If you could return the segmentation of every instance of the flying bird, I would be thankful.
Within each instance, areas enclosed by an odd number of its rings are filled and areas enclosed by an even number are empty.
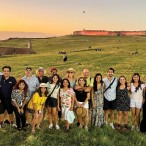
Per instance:
[[[82,12],[85,13],[85,11]]]

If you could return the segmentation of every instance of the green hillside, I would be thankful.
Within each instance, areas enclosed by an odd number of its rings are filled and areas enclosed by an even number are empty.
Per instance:
[[[35,71],[39,66],[42,66],[49,71],[50,66],[56,66],[59,70],[59,72],[63,77],[68,67],[72,67],[75,68],[77,77],[81,75],[83,68],[89,68],[93,77],[96,72],[100,72],[104,75],[106,75],[107,68],[112,67],[116,69],[116,76],[125,75],[129,80],[134,72],[139,72],[145,81],[145,74],[146,70],[145,66],[146,48],[146,37],[109,37],[87,36],[64,36],[62,37],[57,37],[42,39],[31,39],[33,49],[38,53],[33,55],[20,55],[4,56],[0,58],[0,66],[7,65],[12,66],[13,70],[13,75],[18,77],[22,75],[24,70],[25,66],[32,66]],[[0,42],[0,46],[17,47],[27,47],[27,43],[29,39],[11,39],[9,40]],[[58,54],[59,51],[68,51],[68,62],[64,63],[62,58],[63,54]],[[77,52],[72,51],[83,50],[90,47],[94,50],[89,50]],[[131,53],[137,51],[135,50],[139,50],[139,54],[132,55]],[[95,51],[96,48],[101,48],[101,51]],[[80,63],[83,65],[78,65]]]
[[[77,78],[81,75],[84,68],[88,68],[90,70],[92,78],[98,71],[102,73],[105,78],[107,69],[112,66],[115,70],[115,74],[118,78],[121,75],[125,75],[128,79],[130,81],[133,73],[136,72],[140,73],[142,80],[146,82],[146,66],[145,68],[146,60],[146,37],[109,37],[87,36],[64,36],[60,37],[56,37],[43,39],[31,39],[33,49],[37,52],[37,54],[25,55],[16,55],[0,56],[0,68],[5,65],[10,65],[12,68],[12,75],[16,77],[17,79],[22,77],[24,74],[24,70],[26,66],[31,66],[35,74],[36,69],[40,66],[44,67],[47,71],[47,75],[50,75],[49,69],[53,66],[58,68],[59,74],[63,77],[65,77],[67,68],[72,67],[77,71],[75,77]],[[64,125],[61,121],[61,130],[57,131],[55,129],[51,130],[48,130],[48,122],[47,117],[42,126],[42,130],[37,131],[35,134],[31,134],[30,126],[26,132],[19,132],[13,129],[11,129],[6,125],[4,129],[0,129],[0,146],[59,146],[124,146],[146,146],[146,135],[140,133],[136,131],[132,132],[130,131],[119,131],[113,130],[108,127],[100,128],[101,129],[96,128],[87,132],[83,129],[78,129],[74,123],[71,127],[69,134],[64,133]],[[29,39],[23,38],[25,39],[12,39],[0,42],[0,46],[11,47],[26,47]],[[61,51],[67,51],[68,57],[68,61],[63,63],[63,55],[57,53]],[[97,47],[101,49],[101,51],[96,51]],[[137,55],[131,53],[138,51]],[[129,121],[131,121],[130,114],[129,115]],[[131,126],[131,122],[129,122],[129,126]],[[116,114],[115,117],[116,120]]]

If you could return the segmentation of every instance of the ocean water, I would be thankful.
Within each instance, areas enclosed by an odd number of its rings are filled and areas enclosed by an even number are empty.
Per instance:
[[[56,35],[52,35],[47,33],[31,32],[14,32],[4,31],[0,31],[0,40],[5,40],[11,38],[43,38],[52,37]]]

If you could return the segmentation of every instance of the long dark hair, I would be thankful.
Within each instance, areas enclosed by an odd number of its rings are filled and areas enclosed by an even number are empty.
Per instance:
[[[39,96],[42,97],[42,95],[41,88],[43,87],[39,87],[36,92],[38,92]],[[48,95],[48,91],[47,87],[45,87],[46,89],[45,94],[44,92],[46,98]]]
[[[139,73],[134,73],[131,80],[131,83],[134,83],[133,77],[137,75],[139,77],[138,86],[137,86],[135,91],[136,93],[139,88],[142,90],[141,86],[142,82],[140,79],[140,77]]]
[[[64,78],[61,83],[60,89],[61,88],[65,87],[63,86],[63,82],[66,80],[68,83],[68,88],[70,88],[70,83],[68,79],[66,78]]]
[[[100,76],[101,78],[101,82],[100,80],[101,86],[103,85],[102,76],[100,73],[97,73],[94,78],[94,86],[93,87],[94,91],[97,91],[97,81],[96,80],[97,76]]]
[[[125,76],[120,76],[118,80],[117,89],[119,89],[121,84],[120,82],[120,78],[124,77],[122,78],[124,78],[126,82],[125,83],[125,88],[127,88],[127,80]]]
[[[57,76],[58,80],[56,84],[58,88],[60,84],[60,79],[58,74],[53,74],[52,79],[50,83],[51,85],[53,82],[54,75],[55,76]]]
[[[22,83],[24,83],[25,87],[24,88],[24,96],[27,97],[28,96],[27,92],[28,94],[28,86],[26,82],[24,81],[26,80],[21,79],[19,80],[18,80],[14,88],[15,89],[19,89],[19,85]]]

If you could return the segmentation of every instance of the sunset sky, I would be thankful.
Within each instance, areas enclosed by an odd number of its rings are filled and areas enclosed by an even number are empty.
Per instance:
[[[38,32],[61,35],[70,34],[74,31],[79,30],[87,29],[100,30],[146,30],[146,0],[0,0],[0,31],[8,31],[31,32]]]

